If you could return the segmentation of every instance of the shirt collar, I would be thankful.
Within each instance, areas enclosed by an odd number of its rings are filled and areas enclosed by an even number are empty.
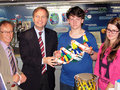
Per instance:
[[[35,31],[38,32],[43,32],[44,34],[45,30],[44,32],[45,29],[44,28],[40,31],[34,26]]]
[[[8,47],[4,42],[0,40],[0,43],[3,47],[5,51]],[[10,45],[9,46],[10,48]]]
[[[34,27],[35,31],[37,35],[38,38],[39,36],[39,32],[40,32],[37,28],[36,29],[34,25]],[[45,28],[43,28],[42,31],[43,32],[42,35],[43,37],[45,34]]]

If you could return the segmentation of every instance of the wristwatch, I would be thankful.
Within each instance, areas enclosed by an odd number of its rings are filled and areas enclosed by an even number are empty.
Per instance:
[[[94,52],[93,49],[90,55],[91,57],[94,53]]]

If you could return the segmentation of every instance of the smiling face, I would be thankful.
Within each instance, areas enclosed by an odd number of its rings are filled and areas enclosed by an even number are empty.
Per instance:
[[[71,29],[75,30],[76,29],[81,29],[81,26],[84,20],[85,19],[80,18],[82,17],[73,16],[69,16],[68,23],[70,24],[71,28]]]
[[[44,9],[40,9],[38,10],[34,13],[33,20],[34,23],[36,28],[41,31],[44,27],[46,25],[48,18],[47,17],[47,13]]]
[[[0,40],[4,42],[6,45],[9,45],[12,40],[13,36],[13,26],[10,24],[6,23],[6,24],[1,25],[0,30]]]
[[[110,42],[114,43],[118,38],[118,36],[120,32],[118,28],[113,24],[108,24],[106,33],[107,37],[110,41]]]

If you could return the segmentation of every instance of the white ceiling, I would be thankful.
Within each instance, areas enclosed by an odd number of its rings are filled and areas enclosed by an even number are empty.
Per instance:
[[[120,0],[1,0],[0,1],[7,2],[5,1],[9,2],[14,1],[12,2],[16,1],[21,2],[22,1],[23,2],[27,1],[31,2],[32,1],[32,2],[39,1],[67,1],[80,2],[113,2],[120,1]]]
[[[21,4],[34,4],[32,3],[36,4],[34,3],[39,4],[39,3],[46,4],[51,4],[52,3],[53,4],[54,2],[55,5],[64,4],[66,3],[67,4],[82,3],[99,3],[97,4],[101,3],[105,4],[103,3],[120,3],[120,0],[0,0],[0,5],[5,5],[18,4],[16,5]]]

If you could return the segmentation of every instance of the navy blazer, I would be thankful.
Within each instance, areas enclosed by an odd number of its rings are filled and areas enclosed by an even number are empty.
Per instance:
[[[23,62],[23,66],[22,69],[23,73],[27,76],[27,80],[23,85],[22,83],[21,88],[28,87],[29,89],[30,90],[38,90],[41,76],[42,66],[42,57],[37,35],[33,27],[31,29],[27,30],[26,31],[21,33],[20,36],[20,40],[19,45],[21,58]],[[45,28],[45,37],[46,53],[46,57],[49,56],[53,56],[53,53],[56,49],[57,51],[57,46],[58,42],[57,33],[54,31],[47,28]],[[47,65],[47,72],[48,76],[49,86],[53,88],[55,87],[55,78],[54,74],[55,68],[51,67],[52,66]]]

